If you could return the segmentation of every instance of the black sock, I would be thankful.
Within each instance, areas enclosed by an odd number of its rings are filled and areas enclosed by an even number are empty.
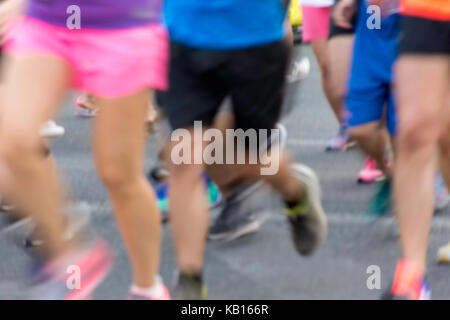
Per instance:
[[[306,187],[302,182],[303,186],[303,190],[299,198],[295,200],[292,200],[288,201],[284,200],[284,202],[286,206],[288,209],[292,209],[298,205],[299,203],[303,203],[306,199],[307,201],[307,191]]]
[[[186,281],[190,282],[203,283],[203,281],[202,272],[180,272],[180,280],[183,281],[183,280]]]
[[[288,209],[292,209],[298,205],[298,200],[294,201],[285,201],[286,206]]]

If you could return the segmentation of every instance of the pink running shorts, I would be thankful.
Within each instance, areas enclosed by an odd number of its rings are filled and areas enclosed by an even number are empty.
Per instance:
[[[302,10],[303,18],[302,22],[303,28],[302,41],[306,43],[322,39],[327,39],[329,34],[330,20],[331,10],[331,6],[322,7],[310,6],[302,5]]]
[[[112,30],[82,28],[71,30],[67,28],[49,24],[40,20],[28,17],[20,17],[9,25],[4,48],[7,53],[13,56],[40,55],[51,55],[65,60],[73,69],[72,87],[103,98],[115,98],[130,95],[146,88],[161,90],[167,89],[167,70],[169,54],[168,37],[167,31],[163,26],[154,24],[146,26]]]

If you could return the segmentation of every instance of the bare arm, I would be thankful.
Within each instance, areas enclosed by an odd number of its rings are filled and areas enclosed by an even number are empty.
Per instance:
[[[351,20],[356,13],[357,7],[357,1],[355,0],[341,0],[341,1],[337,3],[333,11],[333,19],[336,25],[340,27],[345,29],[349,29],[352,28]]]
[[[4,39],[4,34],[8,21],[16,16],[20,15],[22,12],[26,2],[26,0],[5,0],[0,2],[0,43],[3,43]]]

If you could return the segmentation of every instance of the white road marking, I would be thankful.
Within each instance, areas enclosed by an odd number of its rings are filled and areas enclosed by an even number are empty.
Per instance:
[[[287,146],[296,147],[325,147],[328,141],[327,140],[317,139],[301,139],[291,138],[287,140]]]
[[[370,218],[361,213],[331,213],[327,212],[327,220],[330,225],[341,226],[368,226],[373,224],[373,226],[388,227],[393,226],[395,221],[393,216],[385,217],[376,221],[371,221]],[[450,216],[444,213],[441,213],[434,217],[432,221],[432,229],[436,230],[439,229],[450,230]],[[284,219],[284,216],[281,214],[274,214],[274,219]],[[450,232],[449,237],[450,239]]]

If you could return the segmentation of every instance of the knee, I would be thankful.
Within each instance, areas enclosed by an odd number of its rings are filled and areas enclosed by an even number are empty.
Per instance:
[[[140,174],[126,168],[119,163],[112,161],[110,162],[102,163],[98,165],[98,173],[102,182],[108,190],[114,189],[123,188],[136,181],[140,176]]]
[[[186,183],[194,183],[202,178],[203,166],[194,164],[171,164],[169,168],[170,172],[170,176],[173,181],[177,181],[181,182],[182,181]]]
[[[2,136],[0,146],[0,153],[2,158],[5,162],[11,169],[16,168],[24,161],[22,160],[32,161],[33,159],[44,155],[43,151],[45,146],[36,136],[30,136],[25,134],[17,133],[10,133],[6,136]]]
[[[374,133],[375,128],[372,127],[374,126],[368,125],[361,125],[359,126],[351,127],[347,130],[351,138],[357,142],[363,141],[369,136]]]
[[[203,159],[197,162],[195,155],[203,155],[203,147],[200,145],[196,145],[188,139],[183,139],[182,142],[171,145],[170,152],[170,156],[167,160],[172,181],[194,182],[201,178],[204,167]],[[193,136],[192,132],[190,136]]]
[[[405,116],[400,118],[398,132],[398,145],[399,149],[408,150],[412,151],[425,148],[434,148],[436,142],[438,142],[440,131],[440,119],[429,115],[419,115],[418,114],[411,116]]]

